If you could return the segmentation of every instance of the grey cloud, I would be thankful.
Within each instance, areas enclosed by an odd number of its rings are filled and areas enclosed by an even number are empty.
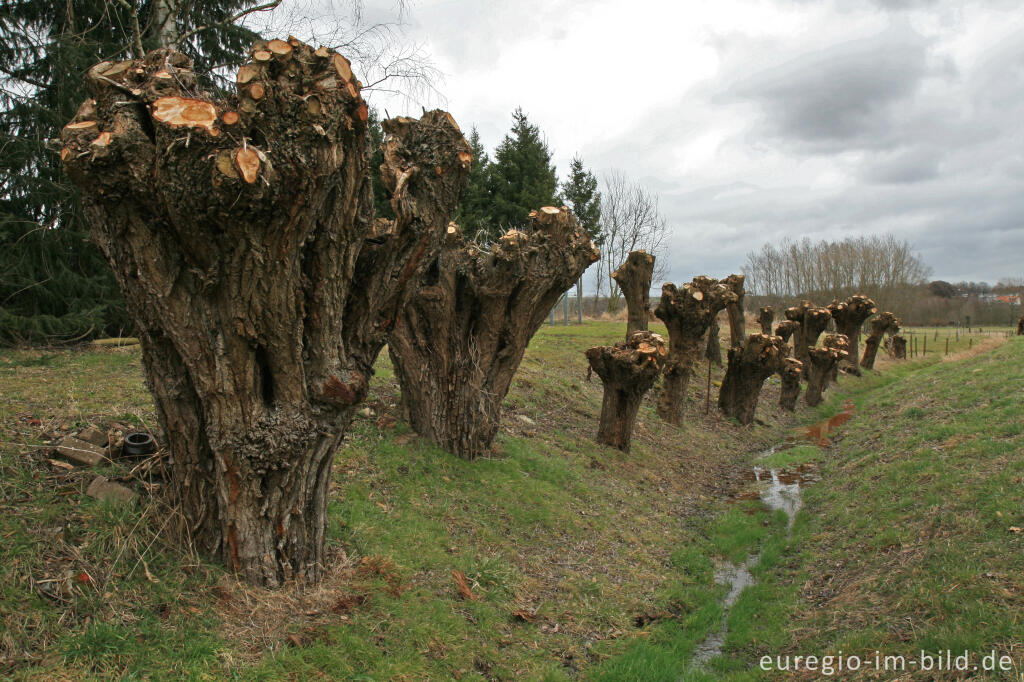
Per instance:
[[[751,102],[761,109],[763,118],[756,133],[786,139],[819,151],[880,146],[888,143],[887,129],[896,107],[913,97],[928,72],[927,43],[918,35],[906,29],[891,29],[872,38],[847,42],[824,50],[804,54],[784,64],[758,72],[736,83],[721,100],[731,99]]]

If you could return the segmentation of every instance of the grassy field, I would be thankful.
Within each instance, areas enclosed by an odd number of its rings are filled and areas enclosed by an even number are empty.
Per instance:
[[[594,445],[601,384],[586,381],[583,349],[619,339],[622,323],[545,327],[532,343],[507,402],[496,456],[470,463],[459,460],[414,437],[397,418],[397,389],[384,356],[369,399],[372,415],[360,417],[336,461],[329,540],[335,567],[317,589],[256,590],[241,586],[216,565],[165,543],[160,534],[169,516],[152,496],[126,508],[98,502],[81,494],[94,473],[129,478],[121,463],[91,472],[69,471],[50,462],[45,442],[88,423],[155,426],[152,405],[142,383],[138,347],[55,352],[0,352],[0,673],[20,679],[511,679],[742,679],[781,675],[756,669],[761,655],[966,648],[980,653],[995,649],[1022,663],[1022,535],[1009,529],[1024,526],[1019,398],[1024,345],[999,336],[962,338],[946,362],[933,353],[907,364],[882,360],[864,379],[844,378],[825,405],[786,416],[776,408],[778,380],[767,382],[754,427],[741,428],[704,409],[704,376],[693,381],[683,429],[664,427],[648,401],[642,409],[632,452],[627,455]],[[830,416],[851,398],[857,413],[826,448],[800,444],[758,463],[816,473],[792,529],[753,494],[750,465],[766,447],[792,438],[798,426]],[[726,614],[714,571],[724,561],[740,562],[757,553],[756,581]],[[717,629],[728,620],[724,654],[697,670],[689,662],[698,643]],[[465,575],[470,593],[460,592],[452,571]]]

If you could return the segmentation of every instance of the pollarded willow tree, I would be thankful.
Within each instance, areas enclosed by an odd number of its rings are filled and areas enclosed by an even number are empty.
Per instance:
[[[800,393],[803,376],[803,363],[792,357],[784,357],[779,372],[781,383],[779,405],[784,409],[791,412],[795,410],[795,406]]]
[[[648,326],[650,307],[650,299],[649,294],[654,270],[655,256],[642,250],[630,252],[625,262],[612,273],[612,277],[619,285],[627,304],[627,326],[626,339],[629,339],[634,332],[647,330]]]
[[[662,370],[666,355],[662,337],[649,331],[635,332],[627,341],[608,346],[593,347],[585,351],[591,370],[599,375],[604,387],[602,406],[597,437],[598,442],[628,452],[637,415],[643,397],[654,383]]]
[[[468,170],[469,148],[450,115],[439,111],[386,121],[382,172],[396,220],[375,220],[368,162],[367,108],[346,58],[325,48],[313,49],[295,40],[257,43],[237,75],[237,93],[216,101],[199,91],[187,57],[160,49],[139,60],[94,65],[86,77],[92,96],[62,133],[65,168],[80,188],[93,236],[112,267],[140,335],[147,378],[172,457],[167,491],[194,544],[252,582],[273,587],[293,578],[316,582],[324,569],[327,499],[333,456],[367,387],[373,364],[400,309],[439,248]]]
[[[774,321],[774,306],[765,306],[758,309],[758,322],[763,334],[767,335],[771,335],[772,331],[772,325]]]
[[[871,321],[871,331],[865,342],[865,349],[860,365],[865,369],[873,369],[877,351],[882,342],[883,337],[887,334],[891,336],[898,334],[900,330],[900,320],[891,312],[886,311]]]
[[[668,423],[680,425],[689,380],[705,343],[705,335],[717,314],[736,299],[732,289],[715,279],[699,275],[680,289],[671,283],[663,284],[660,302],[654,314],[667,325],[669,336],[669,351],[666,363],[662,392],[657,403],[658,414]]]
[[[823,394],[827,388],[835,370],[840,362],[849,356],[849,344],[846,335],[828,334],[824,338],[822,347],[808,348],[808,359],[806,365],[807,387],[805,391],[805,401],[807,405],[812,407],[821,403]]]
[[[721,386],[718,404],[723,413],[734,418],[742,425],[748,425],[753,421],[758,400],[764,381],[770,376],[782,370],[786,354],[784,345],[779,337],[761,334],[751,334],[742,345],[731,348],[728,353],[728,364]]]
[[[807,362],[809,348],[815,347],[820,336],[828,326],[831,320],[831,312],[826,308],[817,307],[809,301],[802,301],[799,305],[786,309],[784,313],[788,321],[796,322],[800,326],[796,327],[787,326],[784,331],[792,331],[795,358],[806,364]]]
[[[528,344],[560,296],[575,283],[584,270],[600,256],[595,246],[567,208],[545,207],[531,213],[525,230],[510,230],[487,249],[464,239],[456,225],[449,225],[449,239],[424,274],[420,289],[400,312],[398,321],[389,336],[389,351],[402,392],[403,412],[413,429],[450,452],[469,459],[490,452],[500,425],[501,405]]]
[[[727,311],[730,329],[730,347],[736,347],[744,344],[746,337],[746,329],[744,309],[744,303],[745,291],[744,286],[745,278],[744,274],[730,274],[721,282],[733,292],[734,298],[727,304]]]
[[[835,321],[836,331],[849,339],[850,352],[840,365],[846,364],[845,371],[858,376],[861,374],[858,353],[861,328],[865,321],[877,312],[877,308],[873,300],[865,296],[858,294],[850,297],[845,301],[833,301],[828,308]]]

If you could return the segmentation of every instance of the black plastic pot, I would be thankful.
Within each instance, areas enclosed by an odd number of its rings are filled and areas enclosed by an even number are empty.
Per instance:
[[[136,457],[148,455],[156,451],[156,444],[153,438],[148,432],[140,431],[136,431],[125,434],[122,450],[122,455],[128,457]]]

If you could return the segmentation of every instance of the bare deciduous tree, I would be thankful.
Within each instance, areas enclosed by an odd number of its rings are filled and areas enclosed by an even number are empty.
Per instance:
[[[766,296],[778,303],[798,297],[820,300],[843,299],[860,292],[888,307],[894,307],[911,288],[925,283],[930,271],[906,240],[898,240],[892,235],[849,238],[839,241],[784,240],[779,244],[765,243],[760,250],[749,253],[744,270],[747,292],[753,295]]]
[[[604,177],[604,189],[602,193],[601,219],[605,240],[601,248],[603,254],[596,273],[596,287],[599,298],[606,291],[609,311],[617,311],[622,291],[612,275],[619,266],[626,261],[630,252],[641,250],[663,260],[664,244],[667,234],[667,222],[660,212],[658,197],[645,189],[638,183],[631,182],[620,171],[613,171]],[[659,264],[654,271],[653,282],[663,278],[664,274]]]

